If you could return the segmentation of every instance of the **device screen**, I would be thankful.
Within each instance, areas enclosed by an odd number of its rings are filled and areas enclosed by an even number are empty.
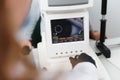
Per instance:
[[[81,18],[76,18],[62,19],[51,20],[51,30],[52,34],[51,32],[52,36],[52,42],[53,44],[62,43],[70,42],[83,41],[84,39],[84,18],[83,17]]]

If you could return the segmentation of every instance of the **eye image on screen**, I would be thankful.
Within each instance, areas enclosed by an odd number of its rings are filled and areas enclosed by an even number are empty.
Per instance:
[[[52,36],[52,43],[54,44],[61,43],[70,42],[83,41],[84,39],[84,19],[82,18],[71,18],[69,19],[61,19],[51,20],[51,30],[52,34],[51,32]]]

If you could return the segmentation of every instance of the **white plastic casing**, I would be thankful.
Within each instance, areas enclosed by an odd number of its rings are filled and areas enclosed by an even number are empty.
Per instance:
[[[45,32],[45,38],[46,40],[45,45],[47,45],[46,48],[49,56],[52,57],[57,57],[70,56],[78,54],[80,54],[80,52],[84,52],[84,48],[86,44],[87,46],[89,43],[89,17],[88,12],[89,11],[85,10],[83,11],[82,11],[71,13],[55,14],[49,14],[43,13],[42,18],[44,22],[43,21],[44,25],[45,29],[44,28]],[[71,18],[83,18],[84,20],[84,39],[83,41],[69,42],[63,43],[53,44],[52,41],[52,37],[51,26],[51,22],[49,21],[56,19],[68,19]]]
[[[87,10],[85,9],[92,6],[93,6],[93,0],[89,0],[89,2],[88,4],[80,5],[69,6],[53,7],[49,7],[48,4],[48,0],[40,0],[41,16],[42,22],[40,22],[44,25],[41,25],[42,29],[41,28],[42,38],[42,42],[38,43],[38,49],[40,65],[41,68],[47,68],[48,71],[58,71],[63,70],[68,71],[66,70],[71,70],[72,68],[69,58],[71,56],[75,56],[85,52],[86,53],[89,55],[96,61],[97,67],[98,72],[99,80],[110,80],[108,75],[104,67],[101,62],[95,54],[95,53],[90,46],[89,41],[89,15]],[[56,19],[60,19],[77,18],[81,18],[81,16],[84,20],[84,41],[71,42],[63,43],[53,44],[52,42],[51,25],[50,21]],[[72,50],[72,54],[71,52]],[[66,53],[67,51],[67,55]]]
[[[49,6],[48,1],[48,0],[40,0],[40,7],[41,11],[50,12],[56,12],[65,11],[69,11],[73,10],[71,11],[76,10],[85,9],[93,6],[93,0],[88,0],[88,4],[83,4],[77,5],[76,3],[76,5],[62,6]]]

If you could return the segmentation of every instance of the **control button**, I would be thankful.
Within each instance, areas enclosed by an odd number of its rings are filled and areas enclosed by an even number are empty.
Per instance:
[[[63,52],[60,53],[63,54]]]
[[[80,52],[83,52],[81,49]]]
[[[78,53],[77,49],[75,52]]]
[[[68,52],[64,52],[67,54],[68,54]]]

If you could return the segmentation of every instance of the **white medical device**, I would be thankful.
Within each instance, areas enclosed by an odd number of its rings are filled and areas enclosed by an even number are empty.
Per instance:
[[[69,58],[70,56],[74,56],[79,55],[82,53],[85,53],[91,56],[92,56],[93,59],[95,59],[97,65],[98,73],[100,80],[110,80],[108,75],[104,67],[98,58],[95,53],[90,46],[89,41],[89,14],[86,8],[92,6],[93,2],[92,0],[73,0],[76,2],[69,2],[72,0],[41,0],[41,15],[42,19],[41,23],[42,23],[41,27],[42,27],[41,31],[42,37],[42,42],[39,43],[38,46],[39,57],[40,65],[41,68],[46,69],[50,71],[61,71],[59,70],[66,71],[71,70],[72,68]]]
[[[56,11],[54,12],[58,11],[57,12],[61,11],[65,11],[68,10],[66,11],[71,10],[79,10],[85,8],[83,9],[93,6],[93,0],[41,0],[40,3],[41,11],[49,11],[47,12]]]

